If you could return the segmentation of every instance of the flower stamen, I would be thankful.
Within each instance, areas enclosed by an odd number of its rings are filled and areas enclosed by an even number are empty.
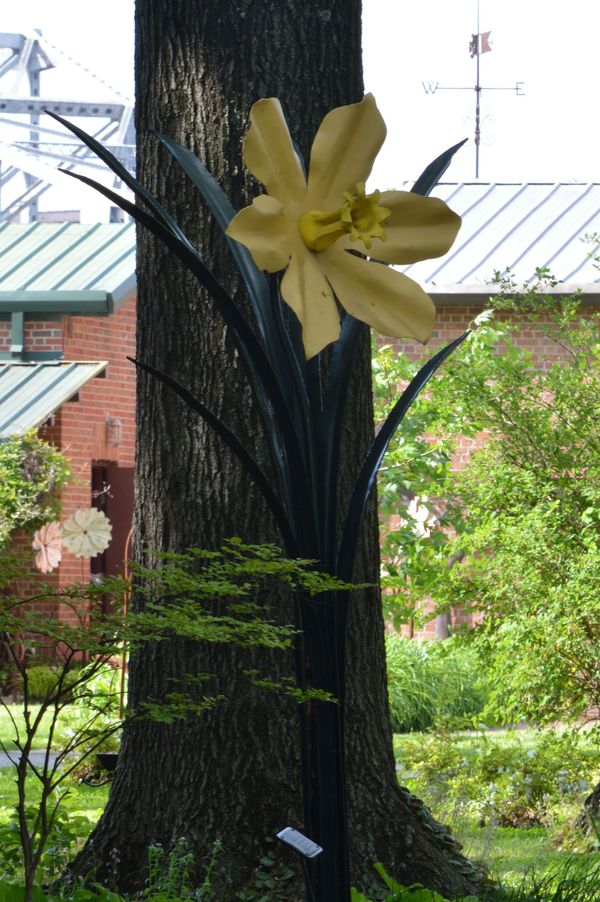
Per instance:
[[[344,191],[345,203],[331,212],[311,211],[302,214],[299,219],[299,232],[306,246],[312,251],[319,252],[331,247],[339,239],[348,233],[352,241],[362,240],[367,250],[371,248],[373,238],[387,240],[387,236],[381,225],[392,213],[389,209],[378,204],[382,194],[378,191],[366,195],[364,183],[357,183],[355,195]]]

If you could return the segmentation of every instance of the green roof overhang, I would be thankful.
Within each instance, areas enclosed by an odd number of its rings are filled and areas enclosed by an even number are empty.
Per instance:
[[[16,434],[23,434],[42,425],[55,411],[68,401],[76,399],[80,390],[93,378],[104,374],[108,361],[85,361],[81,362],[61,361],[39,363],[9,362],[0,365],[0,440]]]
[[[46,291],[26,290],[1,290],[0,295],[0,315],[10,315],[14,313],[62,314],[71,315],[92,315],[96,316],[109,315],[114,311],[114,300],[111,293],[103,290],[78,290],[70,291],[50,290]]]

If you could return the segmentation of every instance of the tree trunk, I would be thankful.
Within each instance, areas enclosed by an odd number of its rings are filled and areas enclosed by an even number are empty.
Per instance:
[[[291,655],[218,646],[197,647],[175,642],[148,648],[131,660],[130,703],[163,693],[170,679],[204,671],[218,675],[201,691],[224,693],[228,700],[196,721],[172,725],[136,724],[125,730],[119,766],[105,813],[72,869],[77,874],[115,875],[122,890],[141,886],[149,844],[187,837],[199,865],[219,838],[224,844],[216,867],[219,898],[230,899],[254,881],[272,899],[298,900],[305,894],[294,853],[268,843],[283,826],[303,827],[297,707],[293,700],[248,686],[242,672],[254,666],[274,679],[294,672]],[[240,156],[251,103],[262,97],[280,97],[292,132],[306,158],[317,126],[328,109],[362,98],[360,0],[138,0],[136,42],[138,177],[163,202],[203,253],[209,266],[230,290],[236,290],[236,278],[221,238],[179,170],[147,132],[155,128],[195,150],[238,208],[249,200],[249,187]],[[452,896],[472,892],[474,872],[419,802],[397,786],[388,715],[382,611],[377,589],[353,593],[349,626],[346,721],[351,863],[353,885],[367,888],[373,881],[372,863],[380,861],[403,883],[419,881]],[[281,541],[258,494],[225,447],[172,393],[145,375],[139,375],[136,519],[136,557],[143,559],[147,548],[181,550],[190,545],[218,547],[224,537],[237,535],[247,542]],[[212,303],[167,251],[142,230],[138,239],[138,356],[186,384],[242,438],[261,462],[267,458],[245,374]],[[355,367],[343,440],[345,468],[341,493],[346,496],[373,432],[369,340],[365,331]],[[375,504],[370,505],[355,579],[377,583],[379,549]],[[273,616],[288,624],[293,618],[290,598],[271,598]],[[252,875],[262,858],[264,873]]]
[[[597,837],[599,833],[600,819],[600,782],[586,798],[579,814],[575,821],[575,826],[581,830],[586,835]]]

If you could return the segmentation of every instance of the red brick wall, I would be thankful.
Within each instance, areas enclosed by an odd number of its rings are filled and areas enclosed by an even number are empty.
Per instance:
[[[132,300],[109,317],[67,317],[64,326],[64,359],[69,360],[109,361],[104,376],[91,379],[80,391],[78,401],[64,404],[58,415],[61,448],[70,460],[74,478],[63,494],[63,520],[79,509],[91,507],[91,488],[92,465],[98,462],[109,463],[128,468],[134,467],[135,423],[135,368],[126,358],[135,354],[135,301]],[[77,558],[65,551],[60,568],[60,578],[63,585],[75,580],[88,579],[91,561]],[[109,420],[120,421],[120,435],[117,445],[108,441],[107,424]]]
[[[61,349],[63,342],[63,325],[62,321],[39,322],[26,320],[25,325],[25,348],[30,351],[53,351]]]
[[[63,320],[41,321],[25,319],[25,348],[30,351],[60,351],[63,344]],[[8,351],[11,341],[11,320],[1,320],[0,325],[0,351]]]
[[[437,348],[447,344],[460,335],[469,327],[475,317],[481,312],[481,308],[469,306],[445,306],[437,308],[436,319],[436,325],[428,347]],[[382,343],[390,345],[400,353],[405,353],[412,359],[417,359],[427,354],[427,349],[417,342],[394,338],[383,338]]]
[[[81,508],[89,508],[92,502],[91,477],[93,464],[100,463],[130,469],[134,467],[135,415],[135,368],[126,358],[135,354],[135,300],[131,300],[112,315],[105,317],[73,316],[50,322],[26,321],[25,350],[62,350],[64,361],[108,361],[103,377],[95,377],[82,387],[76,398],[65,403],[39,431],[40,436],[60,448],[70,462],[74,477],[62,494],[64,520]],[[60,568],[49,578],[60,586],[90,579],[90,560],[77,558],[64,549]],[[0,351],[7,348],[9,341],[9,322],[0,324]],[[119,436],[106,430],[108,421],[118,428]],[[128,502],[127,517],[131,511]],[[32,542],[29,536],[25,544]]]
[[[10,318],[6,320],[0,320],[0,351],[7,351],[9,347],[10,343],[11,331],[11,323]]]
[[[471,327],[475,318],[481,313],[481,306],[451,306],[437,306],[436,319],[436,325],[427,348],[437,349],[449,343]],[[514,336],[515,343],[520,347],[528,349],[534,354],[543,355],[547,358],[554,358],[559,359],[561,354],[560,349],[554,344],[550,345],[540,329],[529,324]],[[417,359],[424,355],[425,349],[418,343],[395,338],[384,338],[381,343],[389,344],[400,352],[405,353],[412,359]]]

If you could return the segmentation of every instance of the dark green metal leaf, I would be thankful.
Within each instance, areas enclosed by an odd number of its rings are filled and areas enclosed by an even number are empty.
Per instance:
[[[199,191],[206,202],[221,230],[225,232],[235,212],[228,198],[200,160],[190,150],[164,134],[153,132],[156,136],[177,161]],[[273,342],[273,325],[270,308],[270,293],[267,280],[264,275],[256,266],[250,254],[244,246],[237,242],[227,238],[230,249],[247,289],[249,299],[253,309],[259,329],[267,346]]]
[[[127,200],[105,186],[86,176],[71,172],[64,173],[94,188],[150,230],[174,253],[209,292],[219,312],[228,326],[250,378],[265,427],[265,434],[271,443],[271,454],[282,485],[286,486],[291,495],[296,493],[305,498],[299,507],[305,515],[315,516],[306,509],[307,499],[299,487],[306,485],[306,469],[302,442],[298,435],[289,410],[289,399],[284,394],[262,346],[257,337],[231,298],[203,262],[201,257],[191,246],[181,241],[159,221],[146,211]],[[277,441],[280,433],[283,439],[285,453]],[[276,420],[274,425],[271,406]]]
[[[52,117],[77,137],[97,155],[132,191],[135,195],[151,209],[162,223],[183,241],[191,247],[191,244],[177,223],[154,196],[150,194],[120,162],[114,155],[95,138],[77,126],[53,112],[45,110],[46,114]],[[69,174],[76,175],[66,170],[60,170]]]
[[[323,496],[323,518],[327,539],[326,563],[328,567],[334,568],[338,490],[338,479],[340,459],[340,442],[348,389],[356,351],[361,333],[367,328],[364,324],[347,313],[342,322],[340,336],[334,346],[328,373],[320,430],[321,489]]]
[[[411,192],[425,196],[430,193],[448,168],[456,151],[465,144],[468,139],[464,139],[444,152],[431,163],[426,168],[413,185]]]
[[[374,486],[378,470],[391,438],[413,402],[439,367],[447,358],[466,338],[469,333],[467,332],[441,350],[423,366],[409,384],[381,427],[366,456],[360,469],[350,501],[344,527],[340,549],[338,569],[336,575],[345,580],[351,580],[358,538],[366,504]]]
[[[284,313],[284,304],[280,295],[278,284],[274,281],[272,285],[272,310],[273,320],[287,360],[289,364],[293,389],[291,393],[291,400],[299,402],[304,423],[308,425],[310,418],[309,404],[306,385],[304,379],[305,358],[301,335],[301,326],[295,314],[291,308],[287,308],[288,315],[287,322]]]
[[[256,266],[248,250],[238,242],[227,238],[228,245],[245,285],[264,348],[288,396],[298,393],[301,401],[300,409],[306,409],[306,393],[302,379],[298,379],[298,368],[286,329],[278,320],[280,313],[278,299],[272,300],[270,286],[266,277]],[[221,230],[225,232],[235,212],[227,196],[199,158],[188,149],[166,135],[154,132],[156,136],[176,160],[199,191],[206,202]],[[296,422],[298,434],[305,431],[305,422]],[[297,420],[300,411],[295,409],[293,414]]]
[[[187,239],[183,240],[168,227],[145,210],[131,202],[106,186],[87,176],[67,170],[59,170],[66,175],[90,186],[126,212],[134,219],[146,227],[171,250],[172,250],[210,293],[221,312],[221,307],[231,307],[239,314],[235,318],[239,323],[243,318],[235,306],[232,299],[205,265],[200,254],[194,249]]]
[[[290,525],[284,508],[269,481],[255,460],[245,447],[230,429],[220,420],[188,389],[175,379],[152,366],[132,358],[128,358],[138,367],[146,371],[175,391],[189,407],[198,413],[214,430],[218,434],[237,457],[262,493],[274,517],[286,546],[288,553],[299,556],[300,550]]]

